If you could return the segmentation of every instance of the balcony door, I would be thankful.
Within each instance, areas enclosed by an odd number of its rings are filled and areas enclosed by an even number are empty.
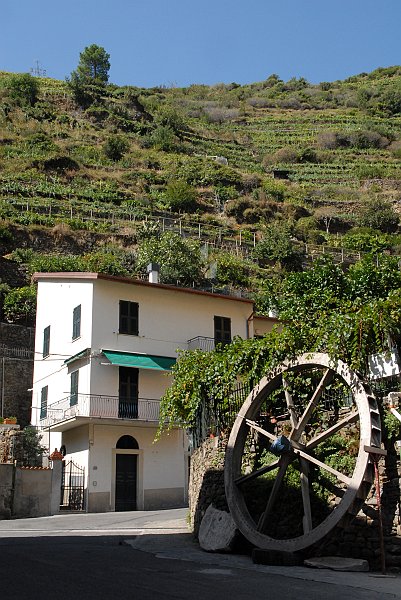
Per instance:
[[[129,418],[134,419],[138,418],[138,369],[127,367],[119,367],[119,410],[118,414],[119,418]]]

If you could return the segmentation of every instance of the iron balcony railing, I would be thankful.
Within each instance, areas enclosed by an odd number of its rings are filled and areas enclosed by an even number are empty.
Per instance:
[[[146,421],[159,421],[160,401],[156,399],[139,398],[136,400],[125,400],[115,396],[77,394],[66,397],[48,406],[46,413],[42,412],[40,418],[40,423],[41,427],[48,427],[57,424],[75,417],[87,417],[121,419],[132,419]]]
[[[213,351],[215,348],[215,342],[214,338],[207,337],[203,336],[199,336],[192,338],[187,342],[188,346],[188,350],[195,350],[197,349],[205,351]]]

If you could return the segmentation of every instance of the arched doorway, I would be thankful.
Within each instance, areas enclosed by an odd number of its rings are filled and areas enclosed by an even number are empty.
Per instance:
[[[115,511],[131,511],[137,509],[137,483],[138,461],[138,454],[126,451],[133,450],[139,450],[139,445],[135,438],[129,435],[124,435],[117,440],[116,449],[116,468],[115,491]],[[119,454],[118,450],[124,451]]]

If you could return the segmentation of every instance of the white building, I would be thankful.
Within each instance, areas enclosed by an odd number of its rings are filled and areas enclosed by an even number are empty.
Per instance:
[[[158,426],[159,401],[169,383],[168,373],[177,358],[177,349],[212,349],[217,341],[228,342],[235,336],[246,338],[265,333],[277,319],[254,318],[252,301],[245,299],[95,273],[38,273],[33,276],[38,285],[37,311],[32,411],[32,423],[41,427],[50,449],[63,447],[66,461],[70,459],[85,468],[86,507],[88,511],[143,510],[181,506],[187,502],[188,450],[185,433],[177,427],[154,443]]]

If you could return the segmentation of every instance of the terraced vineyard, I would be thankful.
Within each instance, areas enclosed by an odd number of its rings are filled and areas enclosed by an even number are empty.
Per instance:
[[[20,76],[0,72],[0,243],[4,255],[17,248],[6,232],[12,226],[50,230],[63,223],[71,235],[79,236],[82,230],[106,235],[105,240],[116,234],[130,236],[134,252],[143,223],[156,223],[157,236],[173,230],[183,237],[209,243],[211,247],[251,258],[254,246],[277,230],[297,248],[335,247],[340,256],[384,249],[397,253],[401,189],[401,67],[390,67],[340,81],[311,85],[303,79],[282,82],[276,75],[255,84],[142,89],[109,85],[97,88],[85,106],[79,103],[67,83],[44,78],[34,79],[37,92],[34,102],[11,94],[10,83]],[[272,252],[264,257],[270,266],[279,258]]]

